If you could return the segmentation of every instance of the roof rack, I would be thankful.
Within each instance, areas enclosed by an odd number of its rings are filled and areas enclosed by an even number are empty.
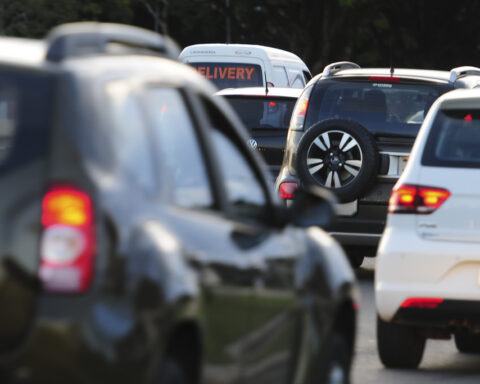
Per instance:
[[[471,66],[464,66],[460,67],[454,68],[450,71],[449,83],[455,83],[456,80],[460,78],[465,76],[472,75],[480,76],[480,68]]]
[[[47,36],[47,49],[46,60],[53,62],[59,62],[67,58],[97,54],[109,54],[114,55],[137,54],[160,56],[176,59],[178,59],[179,49],[175,42],[169,38],[148,30],[132,26],[112,23],[84,22],[70,23],[61,25],[53,29]]]
[[[326,66],[323,71],[322,76],[324,77],[328,77],[335,74],[337,72],[344,69],[354,69],[359,68],[361,67],[357,64],[352,62],[346,61],[341,61],[343,62],[338,62],[332,63]]]

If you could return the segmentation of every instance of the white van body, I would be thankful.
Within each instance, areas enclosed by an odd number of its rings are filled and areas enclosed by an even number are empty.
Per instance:
[[[198,44],[185,47],[179,57],[181,61],[193,66],[202,74],[214,82],[219,89],[259,86],[265,86],[265,78],[269,86],[299,88],[303,88],[311,77],[311,73],[305,63],[296,55],[287,51],[275,48],[257,45],[239,44]]]

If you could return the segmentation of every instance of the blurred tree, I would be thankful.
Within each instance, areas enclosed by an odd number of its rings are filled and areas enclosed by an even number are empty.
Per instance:
[[[105,21],[113,21],[127,23],[131,22],[132,14],[130,4],[130,0],[63,0],[60,2],[56,0],[0,0],[0,23],[1,33],[5,35],[27,37],[43,37],[53,26],[67,22],[90,20],[96,21],[100,20]]]

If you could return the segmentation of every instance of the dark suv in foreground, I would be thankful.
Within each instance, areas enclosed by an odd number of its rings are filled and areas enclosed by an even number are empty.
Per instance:
[[[337,207],[338,217],[329,232],[344,246],[353,265],[360,266],[365,256],[374,256],[385,224],[389,197],[393,186],[405,167],[413,144],[420,126],[433,101],[442,94],[455,88],[475,87],[480,80],[480,68],[462,67],[447,71],[383,68],[360,68],[357,64],[349,62],[332,63],[309,82],[296,104],[290,125],[282,168],[276,184],[282,198],[289,200],[293,198],[295,189],[300,185],[312,185],[324,187],[334,192],[341,202]]]
[[[173,44],[150,31],[113,24],[80,23],[56,28],[45,42],[0,38],[0,188],[0,382],[5,383],[151,383],[162,384],[209,383],[299,383],[348,382],[355,332],[356,297],[353,273],[341,248],[327,233],[311,225],[324,225],[332,211],[327,197],[320,192],[305,191],[294,210],[285,209],[274,198],[259,155],[247,147],[248,136],[225,100],[213,97],[214,86],[189,67],[164,57],[177,57]]]

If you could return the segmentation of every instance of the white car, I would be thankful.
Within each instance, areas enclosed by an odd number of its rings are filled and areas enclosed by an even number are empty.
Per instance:
[[[377,329],[377,340],[380,359],[386,367],[405,368],[415,368],[421,363],[426,338],[449,339],[453,333],[459,352],[480,353],[480,89],[452,91],[442,96],[434,103],[421,128],[404,172],[394,187],[390,200],[387,223],[378,249],[375,280],[376,309],[378,314]]]

